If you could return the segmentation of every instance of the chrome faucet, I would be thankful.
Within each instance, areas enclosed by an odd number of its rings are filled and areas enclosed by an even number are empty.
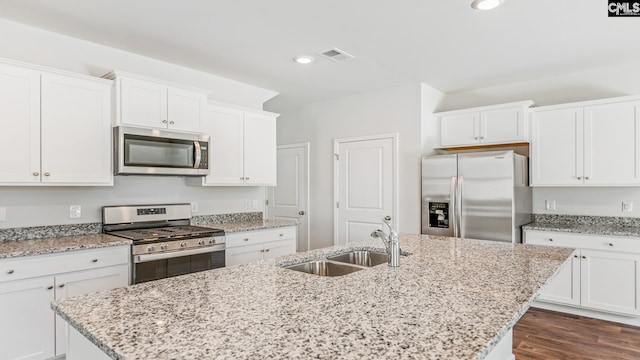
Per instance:
[[[381,238],[385,246],[389,259],[388,265],[392,267],[399,267],[400,263],[400,257],[401,251],[399,243],[399,237],[397,232],[390,222],[392,217],[387,216],[383,219],[383,223],[386,224],[389,229],[389,235],[385,234],[384,231],[379,229],[371,233],[371,236],[375,238]]]

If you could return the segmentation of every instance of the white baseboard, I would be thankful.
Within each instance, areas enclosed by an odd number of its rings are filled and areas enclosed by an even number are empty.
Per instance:
[[[537,301],[531,306],[538,308],[555,311],[593,318],[603,320],[640,327],[640,317],[635,317],[627,316],[608,313],[591,310],[575,307],[564,305],[545,302]]]

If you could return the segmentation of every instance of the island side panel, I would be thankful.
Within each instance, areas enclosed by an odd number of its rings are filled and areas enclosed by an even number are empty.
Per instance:
[[[67,342],[67,349],[66,360],[84,360],[88,359],[97,360],[111,360],[111,358],[76,330],[76,329],[68,325]]]
[[[513,336],[513,331],[511,328],[496,345],[487,355],[483,360],[515,360],[515,357],[512,352]]]

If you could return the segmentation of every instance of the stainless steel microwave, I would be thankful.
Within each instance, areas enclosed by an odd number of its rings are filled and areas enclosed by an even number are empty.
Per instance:
[[[180,133],[164,130],[125,126],[114,127],[115,175],[131,175],[135,174],[152,175],[167,175],[200,176],[209,174],[208,158],[209,137],[201,134]]]

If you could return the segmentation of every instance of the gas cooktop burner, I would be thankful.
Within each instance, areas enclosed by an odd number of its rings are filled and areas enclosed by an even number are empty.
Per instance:
[[[107,232],[108,234],[133,240],[134,241],[144,241],[164,239],[178,239],[190,237],[203,237],[217,235],[224,231],[218,229],[193,226],[170,226],[168,227],[149,228],[141,229],[133,229]]]

